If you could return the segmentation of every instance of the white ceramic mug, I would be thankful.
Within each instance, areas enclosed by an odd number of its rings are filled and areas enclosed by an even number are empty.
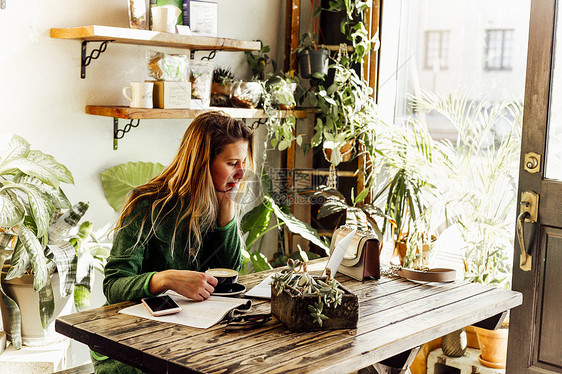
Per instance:
[[[152,17],[152,30],[157,31],[172,33],[176,33],[176,28],[177,20],[181,12],[181,11],[178,7],[171,5],[164,5],[166,6],[151,7]]]
[[[129,86],[123,88],[122,92],[124,96],[128,99],[130,103],[130,107],[139,108],[153,108],[153,92],[154,82],[131,82]],[[129,95],[127,91],[131,91]]]

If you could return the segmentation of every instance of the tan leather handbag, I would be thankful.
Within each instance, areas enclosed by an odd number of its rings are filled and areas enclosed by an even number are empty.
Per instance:
[[[357,230],[349,245],[346,250],[344,257],[337,271],[360,281],[370,278],[380,279],[380,247],[379,242],[374,234]],[[336,247],[337,243],[354,230],[352,227],[346,225],[338,228],[334,231],[330,249],[332,254]]]

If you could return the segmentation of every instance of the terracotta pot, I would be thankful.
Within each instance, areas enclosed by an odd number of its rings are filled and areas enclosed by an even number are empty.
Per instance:
[[[475,329],[475,327],[471,325],[464,328],[467,336],[467,346],[471,348],[480,349],[480,347]]]
[[[48,344],[52,336],[54,336],[54,325],[52,322],[47,331],[44,330],[41,323],[39,312],[39,296],[33,289],[33,275],[26,274],[19,278],[9,280],[5,280],[6,273],[2,272],[1,276],[3,289],[18,305],[20,309],[22,318],[22,341],[24,345],[37,346]],[[70,313],[73,304],[69,302],[71,297],[61,298],[58,273],[51,275],[51,281],[53,289],[55,306],[53,317],[58,316],[61,312]],[[11,337],[7,311],[0,297],[0,306],[2,314],[3,326],[9,337]]]
[[[228,96],[230,95],[232,84],[221,85],[220,83],[212,83],[211,89],[211,93],[214,94],[220,94]]]
[[[496,368],[505,368],[507,351],[508,335],[508,329],[503,329],[491,330],[475,327],[481,351],[481,354],[478,360],[485,366]]]
[[[422,244],[422,258],[414,260],[414,266],[429,266],[429,259],[435,242],[437,238],[434,236],[432,236],[432,242],[428,244]],[[398,256],[401,266],[404,265],[404,260],[406,256],[407,252],[407,245],[406,241],[400,241],[396,247],[395,245],[395,250],[393,256]]]
[[[354,145],[354,139],[350,139],[340,148],[341,160],[341,162],[347,162],[351,160],[353,155]],[[323,148],[324,154],[327,161],[331,161],[331,156],[332,150],[331,148]]]

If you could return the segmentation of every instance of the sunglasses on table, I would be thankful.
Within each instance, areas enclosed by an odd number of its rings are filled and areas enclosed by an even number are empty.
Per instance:
[[[225,332],[240,330],[250,330],[258,327],[263,325],[271,319],[271,313],[251,314],[245,314],[235,309],[228,313],[225,318],[220,324],[226,324],[224,331]]]

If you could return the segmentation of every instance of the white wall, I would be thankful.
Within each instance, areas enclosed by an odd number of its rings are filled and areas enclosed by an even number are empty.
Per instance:
[[[137,161],[169,163],[189,122],[185,120],[144,120],[121,140],[117,152],[112,149],[113,119],[108,117],[86,115],[84,109],[87,104],[108,105],[127,105],[120,91],[131,81],[143,80],[147,78],[145,57],[148,47],[109,43],[107,50],[87,68],[86,79],[80,79],[80,41],[53,39],[49,36],[50,28],[80,26],[95,24],[122,27],[128,27],[127,0],[7,0],[7,8],[0,12],[0,135],[16,133],[28,140],[34,148],[52,155],[73,173],[75,182],[74,186],[62,186],[72,203],[81,200],[90,201],[90,207],[84,219],[92,221],[97,229],[108,223],[114,223],[117,217],[104,196],[99,175],[104,169],[124,162]],[[260,39],[273,50],[271,54],[282,67],[284,31],[284,0],[219,0],[219,36],[247,40]],[[218,65],[231,67],[238,78],[250,78],[244,53],[219,52],[213,61]],[[91,303],[96,307],[104,302],[98,287]],[[256,146],[262,147],[264,132],[262,128]],[[100,44],[89,43],[88,52]],[[196,59],[206,54],[197,52]],[[126,123],[120,120],[120,128]]]

